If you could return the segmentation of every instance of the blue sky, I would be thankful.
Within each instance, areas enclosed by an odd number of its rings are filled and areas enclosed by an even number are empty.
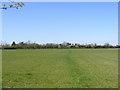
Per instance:
[[[33,3],[35,2],[28,2],[30,3],[25,3],[25,7],[18,9],[19,10],[13,9],[3,10],[2,13],[2,25],[3,29],[2,34],[3,36],[2,41],[4,41],[8,43],[12,43],[12,41],[16,41],[17,43],[21,41],[26,41],[30,40],[30,41],[42,44],[45,43],[61,43],[65,41],[67,41],[73,43],[81,43],[79,44],[94,43],[103,44],[107,42],[113,45],[118,44],[118,17],[117,19],[118,13],[118,9],[117,2],[89,2],[66,2],[39,2]]]

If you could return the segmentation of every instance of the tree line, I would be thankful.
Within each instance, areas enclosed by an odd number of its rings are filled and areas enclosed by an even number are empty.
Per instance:
[[[26,42],[19,42],[17,45],[15,41],[13,41],[11,45],[9,44],[5,44],[0,46],[1,49],[63,49],[76,48],[76,49],[79,48],[120,48],[120,45],[115,45],[115,46],[108,44],[110,43],[106,43],[103,45],[97,45],[96,43],[94,44],[87,44],[83,45],[85,44],[74,43],[64,42],[60,44],[51,43],[41,44]]]

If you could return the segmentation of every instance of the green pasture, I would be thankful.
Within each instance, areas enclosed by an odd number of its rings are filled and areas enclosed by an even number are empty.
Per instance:
[[[3,69],[2,78],[3,88],[117,88],[118,86],[118,50],[116,49],[19,49],[17,50],[3,50],[2,53],[2,71]]]
[[[0,90],[2,89],[2,50],[0,50]]]

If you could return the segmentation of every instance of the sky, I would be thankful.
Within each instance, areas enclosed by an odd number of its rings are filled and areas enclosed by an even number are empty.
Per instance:
[[[13,0],[16,2],[22,2],[20,1],[25,2],[119,2],[119,0]],[[2,0],[2,2],[7,2],[11,0],[9,0]]]
[[[46,43],[61,43],[65,41],[67,42],[85,44],[95,43],[100,44],[110,43],[110,44],[114,45],[118,44],[118,3],[116,2],[27,2],[24,7],[17,10],[15,9],[2,10],[2,42],[5,42],[10,44],[14,41],[17,43],[22,41],[27,42],[29,39],[29,41],[41,44]]]
[[[2,41],[2,11],[0,9],[0,41]],[[0,7],[2,4],[3,3],[0,3]]]

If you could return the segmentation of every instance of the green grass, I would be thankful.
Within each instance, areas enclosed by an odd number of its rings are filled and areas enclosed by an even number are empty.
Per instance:
[[[0,50],[0,90],[2,89],[2,50]]]
[[[29,50],[3,50],[3,87],[8,88],[8,87],[19,88],[69,88],[117,88],[118,86],[118,50],[116,49],[31,49]]]

